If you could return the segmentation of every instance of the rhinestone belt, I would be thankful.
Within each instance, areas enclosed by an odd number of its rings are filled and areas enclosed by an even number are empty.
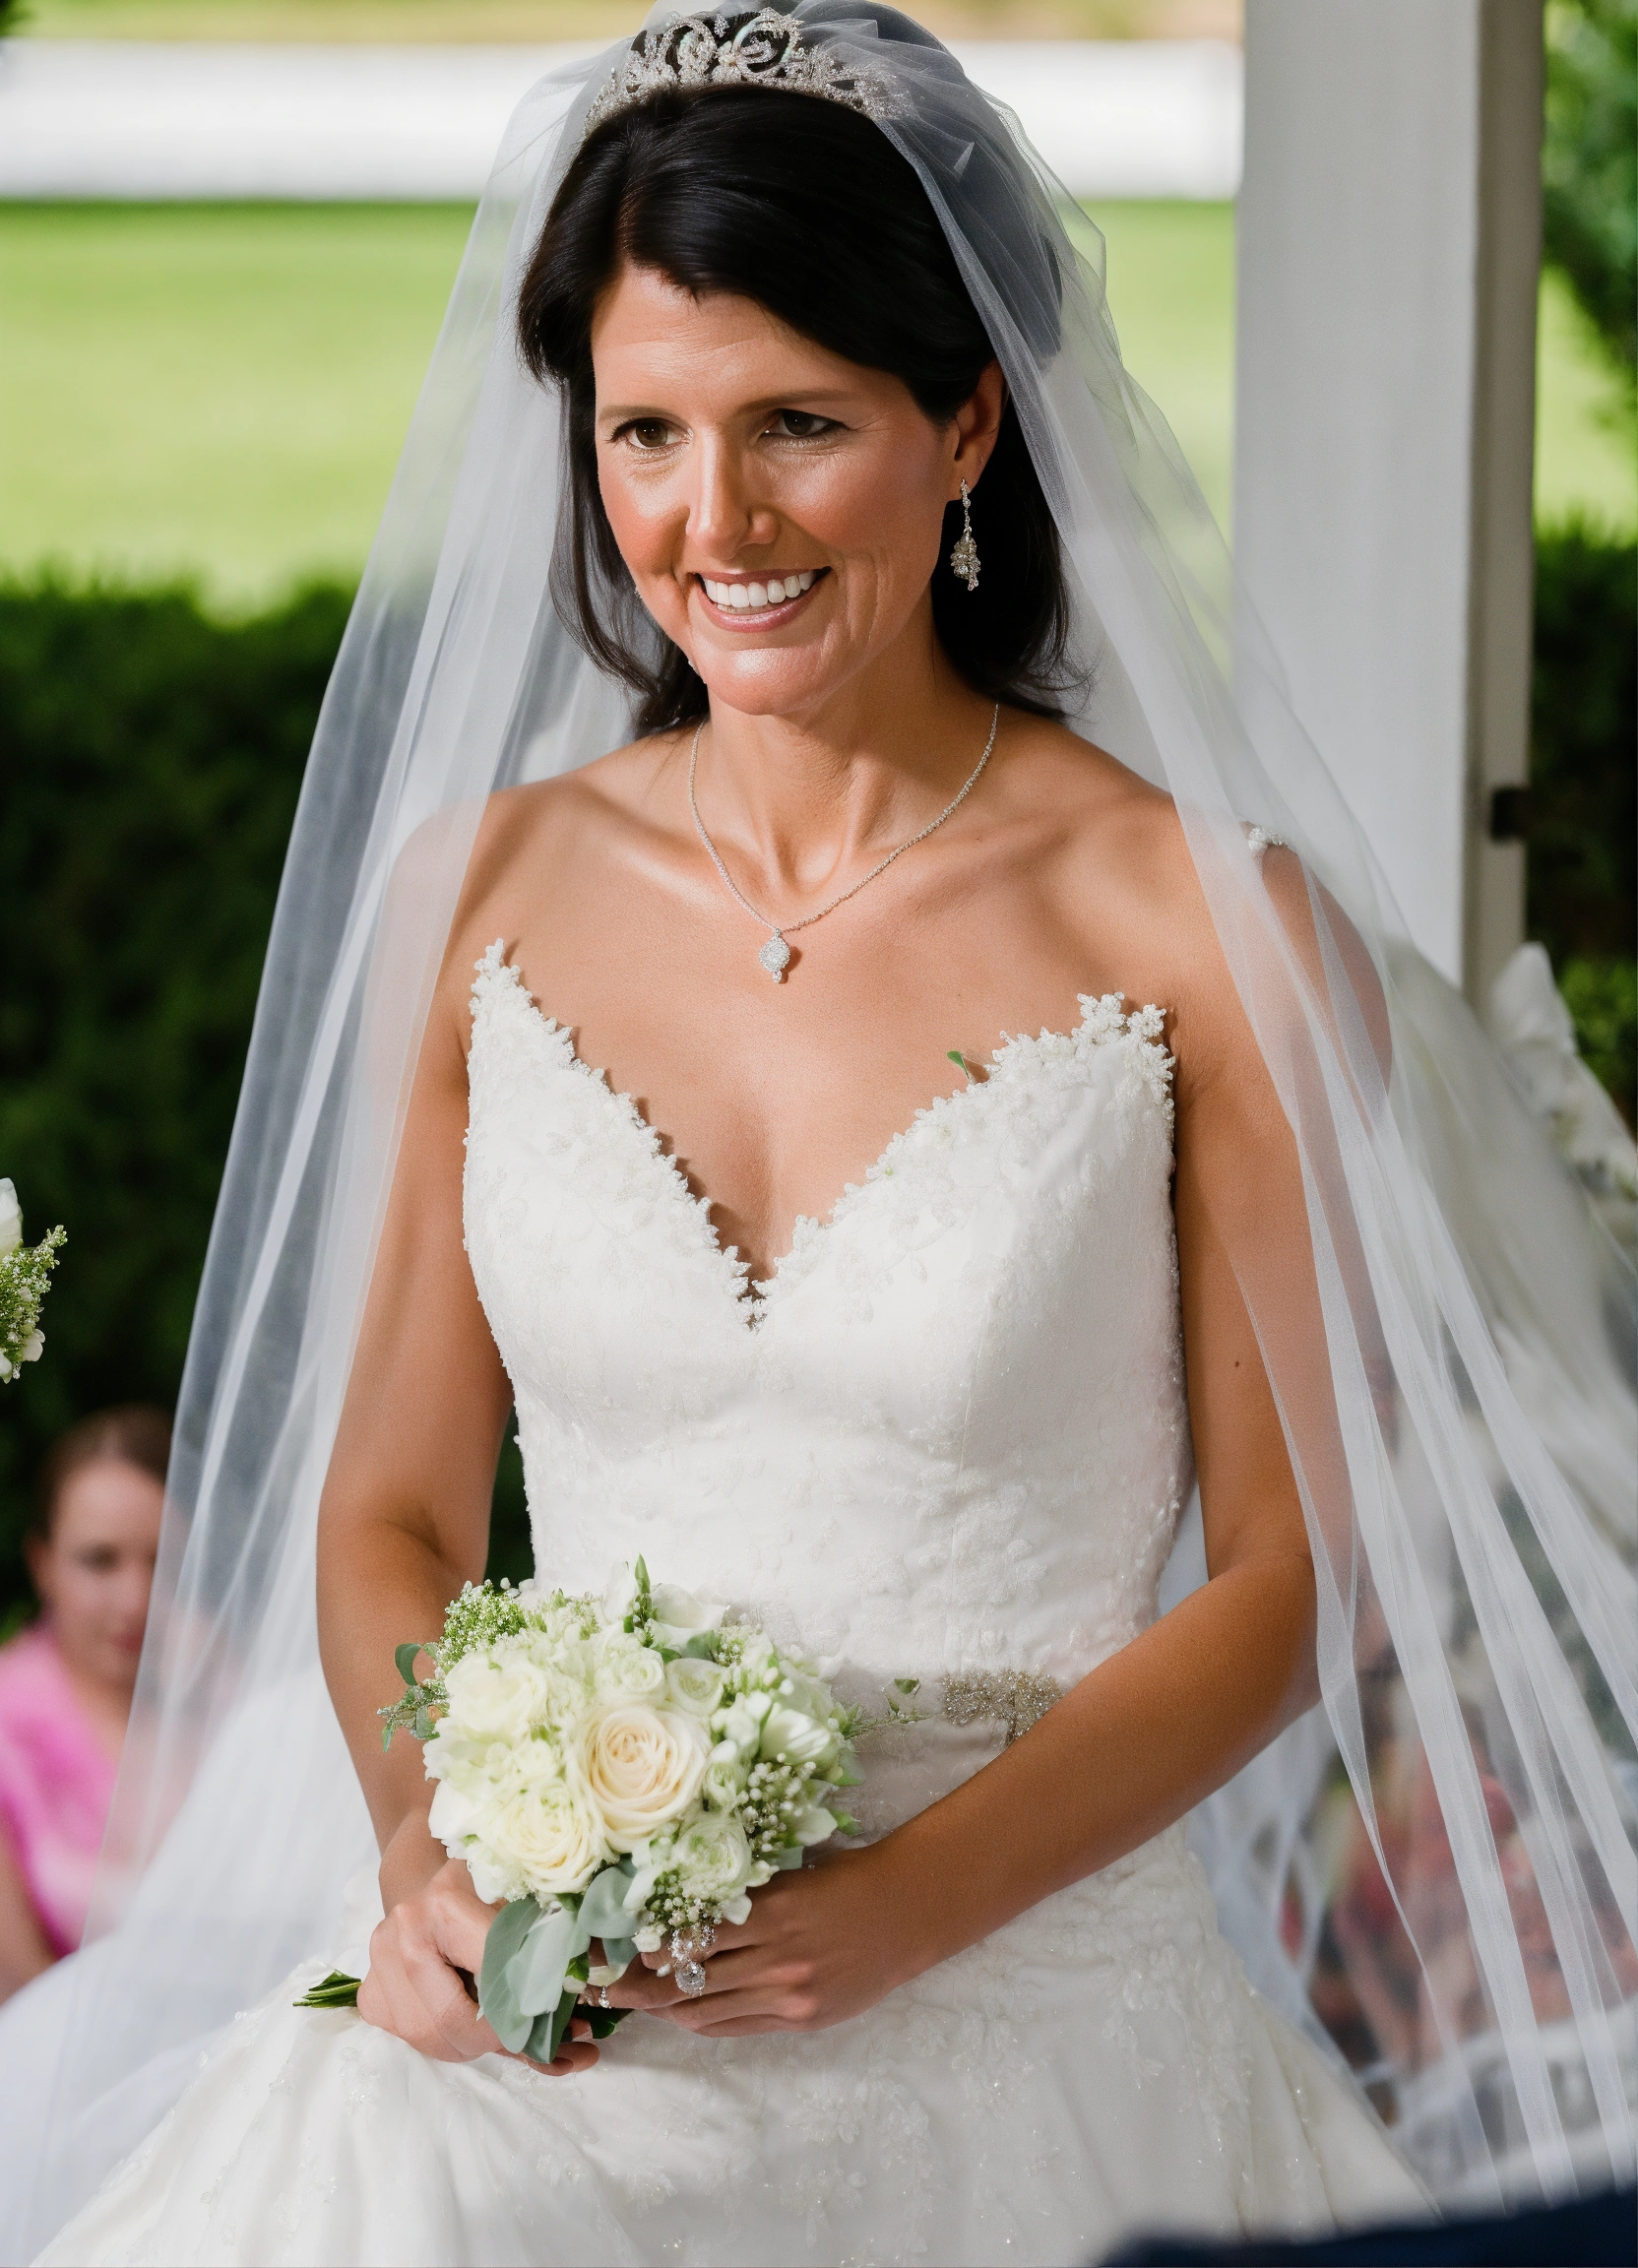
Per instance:
[[[1063,1687],[1050,1675],[1012,1670],[952,1675],[943,1682],[942,1714],[960,1728],[982,1719],[1002,1724],[1008,1745],[1038,1723],[1062,1696]]]

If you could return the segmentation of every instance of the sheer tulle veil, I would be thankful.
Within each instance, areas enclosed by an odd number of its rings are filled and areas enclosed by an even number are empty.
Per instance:
[[[1061,535],[1091,689],[1076,726],[1174,797],[1224,951],[1285,1108],[1308,1199],[1302,1230],[1271,1235],[1249,1191],[1224,1222],[1279,1401],[1318,1567],[1323,1703],[1194,1818],[1225,1920],[1258,1985],[1356,2072],[1436,2196],[1473,2202],[1569,2192],[1633,2175],[1635,1819],[1633,1297],[1630,1277],[1460,999],[1416,954],[1346,804],[1292,714],[1211,517],[1166,423],[1125,371],[1102,286],[1101,242],[1002,111],[924,32],[870,0],[795,0],[806,37],[890,91],[880,126],[918,171],[995,346]],[[541,81],[515,113],[490,177],[321,717],[294,828],[187,1367],[156,1609],[87,1952],[28,1989],[0,2018],[6,2258],[28,2258],[176,2096],[214,2036],[332,1931],[346,1879],[373,1860],[369,1827],[317,1669],[314,1524],[421,1029],[481,805],[495,788],[573,767],[631,736],[625,696],[579,653],[547,592],[560,478],[558,405],[522,368],[509,324],[521,268],[618,49]],[[1291,847],[1262,854],[1246,821]],[[1189,1581],[1186,1535],[1168,1580]]]

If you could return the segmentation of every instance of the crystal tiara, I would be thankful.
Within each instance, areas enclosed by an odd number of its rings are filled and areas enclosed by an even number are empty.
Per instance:
[[[828,44],[808,45],[799,18],[766,9],[756,12],[675,17],[638,35],[626,57],[609,75],[588,112],[585,131],[588,136],[607,120],[668,87],[760,86],[812,95],[841,103],[874,120],[894,115],[898,107],[887,79],[863,64],[846,61]]]

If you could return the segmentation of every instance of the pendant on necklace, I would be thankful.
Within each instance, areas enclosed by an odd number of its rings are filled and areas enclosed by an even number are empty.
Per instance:
[[[779,932],[775,931],[759,951],[759,962],[775,981],[784,981],[784,973],[791,958],[790,949]]]

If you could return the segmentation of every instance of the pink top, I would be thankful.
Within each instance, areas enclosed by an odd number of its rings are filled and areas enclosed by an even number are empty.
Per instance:
[[[85,1926],[95,1866],[112,1795],[116,1766],[80,1709],[51,1629],[44,1623],[29,1628],[0,1650],[0,1822],[53,1952],[60,1956],[78,1947]]]

